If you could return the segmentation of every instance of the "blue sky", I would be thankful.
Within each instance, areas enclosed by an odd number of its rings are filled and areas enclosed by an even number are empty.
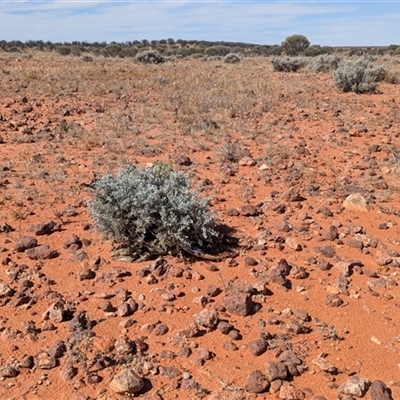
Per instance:
[[[146,39],[150,40],[172,38],[176,39],[220,41],[232,41],[262,44],[279,44],[288,36],[294,34],[303,34],[314,44],[334,46],[383,46],[393,44],[400,44],[400,1],[305,1],[270,1],[266,0],[242,1],[161,0],[125,1],[44,1],[26,0],[0,1],[0,40],[36,40],[70,42],[75,40],[92,42],[96,41],[121,42]]]

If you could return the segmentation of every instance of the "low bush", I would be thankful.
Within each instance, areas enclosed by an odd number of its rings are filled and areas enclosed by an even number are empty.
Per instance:
[[[111,239],[122,247],[129,249],[130,255],[136,259],[146,255],[156,256],[170,253],[180,253],[182,249],[188,248],[194,245],[201,247],[217,242],[218,237],[216,221],[213,214],[209,208],[207,198],[200,198],[198,193],[191,190],[188,178],[182,173],[174,171],[170,164],[158,163],[148,169],[139,169],[134,166],[122,169],[114,176],[108,175],[97,180],[91,185],[95,195],[89,203],[89,209],[95,225],[105,238]]]
[[[314,72],[319,73],[324,73],[332,71],[338,68],[339,65],[341,61],[341,58],[337,55],[331,54],[333,55],[324,54],[326,55],[321,55],[313,58],[309,61],[308,68],[309,69]]]
[[[227,63],[239,63],[241,61],[241,57],[237,54],[233,53],[228,53],[223,59],[224,62]]]
[[[146,50],[140,52],[136,54],[135,59],[140,62],[147,64],[160,64],[165,62],[166,61],[165,57],[161,55],[158,51],[152,50]]]
[[[368,93],[374,93],[377,88],[377,83],[385,79],[387,72],[386,68],[382,65],[375,65],[371,59],[367,57],[363,57],[353,61],[343,61],[333,73],[333,80],[336,87],[343,92]]]
[[[271,62],[273,66],[273,70],[277,72],[295,72],[305,67],[308,63],[308,59],[304,57],[275,57],[273,58],[272,58]]]

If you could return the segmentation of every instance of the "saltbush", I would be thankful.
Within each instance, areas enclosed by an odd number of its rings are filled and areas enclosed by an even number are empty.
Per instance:
[[[273,58],[272,58],[271,62],[273,66],[273,70],[279,72],[295,72],[305,67],[308,63],[308,59],[304,57],[275,57]]]
[[[139,258],[145,255],[155,256],[170,253],[180,253],[182,249],[188,248],[194,245],[198,247],[209,245],[217,241],[218,237],[216,220],[208,205],[208,199],[200,197],[198,192],[192,191],[187,176],[180,172],[175,172],[170,164],[158,163],[147,169],[140,169],[134,166],[121,169],[115,176],[107,175],[95,181],[92,185],[94,195],[89,204],[89,210],[96,227],[105,238],[112,239],[114,243],[128,249],[132,258]]]
[[[165,57],[158,52],[159,51],[151,50],[146,50],[140,52],[136,54],[135,59],[140,62],[147,64],[160,64],[165,62],[166,61]]]
[[[332,71],[338,68],[339,65],[341,61],[341,58],[337,55],[333,54],[329,55],[330,54],[323,54],[325,55],[320,55],[311,59],[307,67],[312,71],[318,73],[324,73]]]
[[[374,93],[377,87],[377,82],[384,80],[387,73],[386,68],[382,65],[375,65],[369,57],[363,57],[353,61],[343,61],[333,73],[333,80],[336,87],[343,92],[348,92],[352,91],[356,93]]]
[[[237,54],[233,53],[228,53],[223,59],[224,62],[227,63],[239,63],[241,61],[241,57]]]

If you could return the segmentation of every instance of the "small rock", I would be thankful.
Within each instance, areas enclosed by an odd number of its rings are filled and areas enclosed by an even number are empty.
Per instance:
[[[288,373],[286,365],[282,362],[281,362],[270,361],[265,363],[264,370],[265,368],[265,374],[268,380],[272,382],[273,381],[280,379],[281,380],[286,380],[288,377]]]
[[[266,377],[262,372],[258,370],[255,370],[251,372],[247,378],[246,386],[245,387],[248,392],[253,393],[262,393],[267,392],[270,386],[270,383]]]
[[[302,400],[305,398],[305,394],[303,391],[291,384],[284,384],[280,387],[279,394],[279,398],[285,400]]]
[[[64,342],[61,340],[57,340],[47,351],[47,352],[49,356],[57,359],[63,357],[67,350],[67,349]]]
[[[327,295],[324,302],[325,304],[326,305],[330,307],[337,307],[341,306],[344,302],[343,301],[337,294],[331,293]]]
[[[261,210],[256,206],[248,204],[246,204],[240,207],[240,213],[244,216],[257,216],[261,214]]]
[[[244,262],[246,266],[254,266],[258,265],[257,259],[256,261],[253,257],[246,256],[248,257],[245,257]]]
[[[371,400],[393,400],[390,389],[381,381],[380,380],[376,380],[371,384],[370,391]]]
[[[4,379],[5,378],[12,378],[16,377],[19,373],[18,369],[11,365],[4,365],[0,367],[0,378]]]
[[[53,221],[48,221],[50,222],[36,224],[30,227],[29,230],[34,232],[37,236],[42,235],[47,235],[58,229],[58,224]]]
[[[197,325],[212,329],[214,329],[217,325],[219,321],[218,315],[217,311],[213,310],[205,309],[200,312],[200,313],[193,316],[194,320]]]
[[[336,226],[332,225],[326,229],[322,231],[321,235],[321,239],[323,240],[334,241],[338,236],[338,229]]]
[[[23,252],[28,249],[34,248],[37,244],[38,242],[36,238],[27,236],[23,236],[18,239],[14,246],[14,250],[18,252]]]
[[[154,333],[155,335],[159,336],[166,335],[164,334],[168,333],[169,329],[166,325],[162,324],[160,324],[155,328]]]
[[[28,249],[25,252],[25,253],[29,259],[35,260],[50,259],[54,258],[58,256],[58,252],[54,250],[51,249],[49,245],[43,245]]]
[[[386,251],[377,250],[375,257],[378,264],[378,265],[383,266],[390,264],[394,258]]]
[[[55,367],[56,365],[56,359],[48,354],[47,352],[43,351],[41,351],[34,356],[35,362],[35,366],[40,369],[51,369]]]
[[[144,387],[144,382],[142,378],[132,370],[127,368],[125,368],[116,375],[114,377],[110,383],[110,387],[113,392],[120,394],[133,394],[140,391]]]
[[[292,237],[288,237],[287,239],[286,237],[285,243],[288,247],[296,251],[300,251],[302,250],[302,246],[298,243],[296,239]]]
[[[254,304],[251,299],[251,297],[248,293],[231,292],[223,297],[223,302],[226,308],[229,313],[241,316],[246,316],[252,313],[254,308]]]
[[[75,377],[78,373],[78,369],[75,367],[71,361],[67,361],[63,367],[61,368],[60,373],[61,376],[64,381],[69,381]]]
[[[323,356],[320,356],[315,359],[311,362],[314,364],[318,367],[323,371],[332,374],[336,374],[338,373],[338,369],[333,365],[326,360]]]
[[[59,323],[63,321],[64,317],[64,306],[62,302],[57,302],[53,304],[42,314],[42,318],[46,320],[50,319],[54,322]]]
[[[223,334],[227,335],[234,327],[232,324],[226,321],[220,321],[217,326],[217,329]]]
[[[249,351],[255,356],[259,356],[266,352],[267,348],[268,348],[267,343],[264,339],[260,338],[257,338],[257,339],[250,341],[247,347],[248,347]]]
[[[0,298],[5,297],[12,297],[15,292],[14,290],[7,285],[1,282],[0,283]]]
[[[348,196],[347,197],[343,202],[342,204],[345,209],[350,210],[360,211],[367,212],[368,210],[368,204],[366,200],[361,194],[357,193],[353,193]]]
[[[368,379],[355,376],[350,376],[347,381],[340,386],[339,385],[338,392],[359,397],[363,397],[367,391],[370,385],[370,381]]]

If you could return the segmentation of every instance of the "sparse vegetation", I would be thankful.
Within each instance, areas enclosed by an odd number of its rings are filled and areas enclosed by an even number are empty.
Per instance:
[[[333,80],[336,87],[342,92],[369,93],[374,93],[377,88],[377,83],[384,80],[386,75],[386,68],[382,65],[375,65],[369,57],[363,57],[353,61],[343,61],[333,73]]]
[[[281,72],[296,72],[303,68],[307,65],[309,61],[307,58],[303,57],[274,57],[276,58],[272,58],[271,62],[273,66],[274,71]]]
[[[109,175],[93,182],[94,196],[89,206],[95,225],[104,236],[129,249],[132,256],[139,258],[145,255],[155,256],[165,254],[169,252],[180,253],[184,247],[189,247],[194,244],[199,247],[217,240],[216,223],[215,218],[208,206],[208,199],[199,197],[198,193],[191,192],[188,178],[182,173],[174,171],[170,164],[159,163],[148,169],[139,169],[134,166],[122,169],[114,176]]]
[[[165,57],[164,57],[157,51],[150,50],[146,50],[140,52],[136,54],[135,59],[143,63],[148,64],[160,64],[165,62]]]

